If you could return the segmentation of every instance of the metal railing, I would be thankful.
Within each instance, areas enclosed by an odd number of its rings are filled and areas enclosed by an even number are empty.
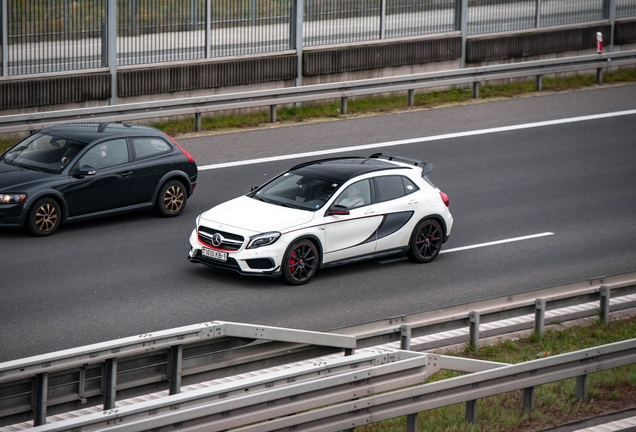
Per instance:
[[[16,423],[33,419],[36,425],[44,425],[47,415],[70,411],[89,406],[103,404],[105,410],[114,409],[115,401],[167,389],[172,396],[180,393],[182,386],[319,357],[339,352],[351,355],[354,350],[396,342],[404,349],[409,349],[412,338],[463,328],[470,328],[468,342],[475,347],[480,336],[478,325],[534,313],[535,321],[528,325],[541,335],[547,322],[544,312],[589,302],[598,302],[600,319],[608,321],[610,309],[610,298],[618,298],[636,293],[636,272],[634,272],[516,294],[442,309],[386,319],[331,331],[327,334],[232,323],[214,322],[154,333],[8,362],[0,363],[0,425]],[[474,372],[479,369],[473,364],[456,360],[451,370]],[[598,314],[596,310],[577,312],[577,316]],[[625,302],[615,309],[630,307],[631,303]],[[558,321],[568,320],[568,315],[560,315]],[[500,335],[506,329],[498,329]],[[271,342],[254,343],[258,340]]]
[[[526,29],[535,29],[577,23],[589,23],[604,19],[613,24],[616,18],[636,16],[636,2],[632,0],[523,0],[483,1],[479,0],[151,0],[0,0],[0,77],[155,63],[270,53],[320,46],[419,36],[459,31],[463,36]]]
[[[287,372],[196,392],[174,396],[36,428],[41,432],[102,431],[134,432],[142,430],[171,430],[175,428],[185,428],[190,431],[223,431],[240,427],[242,431],[256,432],[288,430],[339,431],[407,415],[407,432],[418,431],[417,413],[428,410],[466,402],[466,419],[474,424],[477,420],[476,403],[478,399],[518,390],[524,391],[523,407],[527,410],[534,408],[534,390],[536,386],[576,378],[576,395],[579,400],[587,399],[587,378],[589,374],[636,363],[636,339],[512,365],[466,359],[462,364],[452,357],[396,351],[380,357],[371,355],[356,355],[349,359],[328,362],[295,372],[307,381],[291,384],[297,377]],[[440,369],[473,372],[467,375],[425,384],[425,379]]]
[[[597,70],[597,81],[602,82],[602,72],[605,68],[636,64],[636,50],[612,53],[487,66],[428,73],[324,84],[197,97],[66,110],[45,111],[34,113],[0,116],[0,134],[32,131],[62,122],[83,121],[118,122],[172,116],[195,115],[194,129],[199,131],[202,113],[243,108],[270,107],[270,121],[275,122],[277,105],[298,103],[329,99],[341,99],[341,114],[347,113],[347,98],[389,92],[408,92],[409,105],[413,105],[413,96],[416,89],[473,84],[473,97],[479,97],[479,83],[495,80],[537,76],[537,88],[541,89],[541,76],[548,74],[574,72],[593,69]]]

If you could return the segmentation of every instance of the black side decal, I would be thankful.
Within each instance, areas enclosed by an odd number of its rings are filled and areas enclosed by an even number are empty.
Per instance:
[[[387,214],[383,219],[378,229],[377,238],[380,239],[388,236],[399,230],[410,220],[414,213],[413,211],[404,211],[406,212],[393,213]]]

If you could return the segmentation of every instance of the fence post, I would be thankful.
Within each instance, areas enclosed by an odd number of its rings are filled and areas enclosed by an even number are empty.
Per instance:
[[[379,38],[381,39],[385,39],[386,23],[386,0],[382,0],[381,3],[380,27],[380,31]]]
[[[419,427],[418,426],[418,414],[411,414],[407,415],[407,423],[406,432],[418,432]]]
[[[531,387],[529,388],[525,388],[524,391],[523,402],[523,406],[524,410],[528,411],[534,409],[535,391],[535,387]]]
[[[535,28],[540,28],[541,26],[541,0],[535,0],[537,1],[536,6]]]
[[[292,49],[296,49],[297,61],[297,69],[296,86],[302,86],[303,62],[302,64],[303,56],[303,8],[304,0],[294,0],[294,6],[292,10],[295,14],[290,12],[290,22],[293,22],[290,34],[290,38],[292,39]]]
[[[169,391],[169,395],[177,394],[180,393],[181,381],[182,362],[183,350],[183,345],[172,346],[169,350],[169,367],[168,369],[170,385]]]
[[[609,323],[610,309],[610,289],[604,285],[600,287],[600,318],[606,325]]]
[[[108,0],[107,22],[108,32],[108,44],[107,42],[108,50],[108,66],[111,80],[110,81],[111,85],[110,91],[111,91],[109,103],[111,105],[117,105],[117,95],[118,91],[117,86],[117,19],[116,0]]]
[[[1,5],[0,14],[0,20],[1,18],[0,26],[1,32],[0,36],[1,44],[1,61],[0,68],[1,66],[0,76],[8,76],[8,57],[7,53],[8,43],[8,8],[7,6],[8,0],[0,0]]]
[[[479,331],[480,317],[479,312],[473,311],[469,314],[470,325],[469,332],[469,343],[470,349],[476,352],[478,351]]]
[[[104,405],[103,409],[107,410],[115,408],[116,404],[116,390],[117,368],[117,358],[112,358],[105,361],[104,368],[104,372],[102,377],[103,381],[104,389],[103,388],[104,396]]]
[[[468,0],[455,0],[455,30],[461,32],[461,47],[460,68],[465,68],[466,64],[466,53],[467,35],[468,31],[467,26],[468,4]]]
[[[535,304],[535,331],[539,336],[541,338],[544,332],[545,314],[545,302],[541,299],[536,299]]]
[[[270,105],[269,116],[269,122],[271,123],[275,123],[276,121],[276,110],[277,106],[275,105]]]
[[[411,343],[410,341],[411,335],[411,326],[406,324],[401,326],[400,331],[401,329],[401,344],[400,349],[409,351]]]
[[[466,404],[466,421],[470,423],[475,424],[477,423],[477,403],[476,399],[471,401],[467,401]]]
[[[33,398],[34,420],[34,426],[46,425],[47,409],[48,376],[48,373],[44,372],[45,373],[40,373],[35,376],[33,382]]]
[[[587,398],[587,375],[584,375],[576,377],[576,399],[582,401],[586,400]]]
[[[211,43],[212,45],[211,36],[212,9],[211,0],[206,0],[205,32],[206,54],[206,58],[211,58]]]

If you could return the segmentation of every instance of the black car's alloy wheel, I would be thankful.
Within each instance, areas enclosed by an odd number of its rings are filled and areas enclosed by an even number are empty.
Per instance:
[[[186,195],[184,185],[179,181],[175,180],[171,180],[164,185],[161,190],[157,199],[156,208],[161,215],[167,217],[171,217],[179,215],[184,209],[186,202]]]
[[[410,247],[408,252],[408,256],[412,261],[420,263],[427,263],[433,261],[437,256],[441,249],[443,241],[443,234],[442,229],[439,223],[432,219],[427,219],[419,223],[414,230],[411,237]]]
[[[293,243],[287,251],[282,264],[282,270],[283,276],[287,282],[292,285],[300,285],[308,282],[316,273],[319,261],[317,247],[309,240],[303,239]]]
[[[44,236],[52,234],[56,231],[61,223],[61,216],[59,204],[53,198],[44,198],[35,203],[35,204],[30,211],[26,223],[26,227],[30,233],[36,236]]]

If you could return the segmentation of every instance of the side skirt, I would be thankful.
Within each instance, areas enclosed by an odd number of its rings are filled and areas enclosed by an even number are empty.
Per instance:
[[[326,263],[323,263],[320,268],[325,268],[337,266],[366,260],[380,258],[388,256],[395,255],[408,252],[409,246],[403,246],[405,247],[396,248],[383,251],[375,252],[370,254],[362,255]]]

